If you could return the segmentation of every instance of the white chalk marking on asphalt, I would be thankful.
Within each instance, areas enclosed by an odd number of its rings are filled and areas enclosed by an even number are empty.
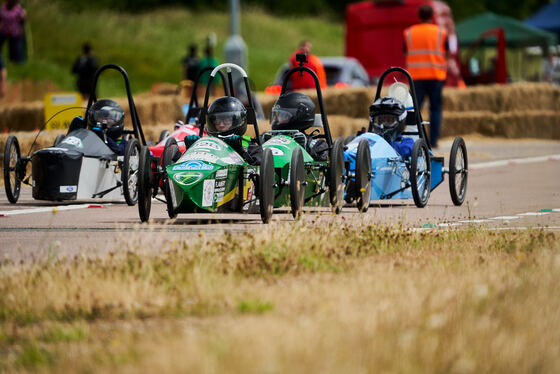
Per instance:
[[[553,155],[542,156],[522,158],[501,160],[481,163],[477,163],[469,165],[469,170],[476,170],[488,168],[503,167],[503,166],[523,164],[530,163],[542,162],[551,161],[560,161],[560,154]]]
[[[438,227],[449,227],[460,226],[463,224],[459,223],[442,223],[435,225]]]
[[[520,213],[516,215],[518,216],[536,216],[547,215],[550,213],[544,212],[528,212],[524,213]]]
[[[75,210],[89,208],[101,208],[107,205],[112,205],[110,204],[101,205],[99,204],[78,204],[76,205],[66,205],[60,206],[46,207],[26,209],[21,209],[6,211],[0,211],[0,216],[3,217],[23,214],[44,213],[49,212],[56,213],[60,211]]]
[[[489,219],[491,220],[513,220],[521,218],[518,216],[497,216],[499,217],[493,217]]]
[[[473,219],[471,220],[464,220],[458,221],[461,223],[481,223],[490,222],[490,219]]]

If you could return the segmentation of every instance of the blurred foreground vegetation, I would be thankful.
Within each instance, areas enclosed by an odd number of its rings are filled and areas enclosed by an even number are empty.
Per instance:
[[[170,233],[154,231],[154,236],[140,239],[131,231],[116,239],[113,248],[90,248],[87,253],[65,258],[57,256],[56,241],[42,257],[39,250],[24,262],[6,256],[0,265],[0,372],[39,372],[290,373],[358,373],[375,372],[398,373],[557,373],[560,369],[559,340],[560,287],[560,235],[543,229],[494,231],[473,227],[455,231],[439,230],[418,232],[399,225],[394,227],[384,225],[373,215],[340,216],[307,214],[298,222],[276,222],[270,225],[253,227],[249,232],[217,235],[189,232],[180,239]]]

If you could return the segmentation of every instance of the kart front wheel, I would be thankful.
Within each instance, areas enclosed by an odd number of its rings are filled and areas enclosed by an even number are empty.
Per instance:
[[[139,162],[140,144],[137,138],[131,138],[126,147],[123,161],[122,172],[123,194],[128,205],[132,206],[136,204],[138,200],[138,180]]]
[[[166,171],[166,166],[171,165],[173,162],[174,153],[178,152],[178,148],[177,144],[171,144],[170,146],[165,148],[162,159],[163,179],[163,188],[166,201],[167,209],[169,218],[173,219],[177,217],[177,214],[174,210],[171,195],[171,182],[169,181],[169,177]]]
[[[431,168],[430,157],[426,143],[423,139],[417,139],[414,144],[412,152],[410,172],[410,181],[413,198],[417,207],[422,208],[427,204],[430,195],[431,185]]]
[[[162,130],[159,136],[159,138],[158,143],[165,139],[166,138],[170,135],[170,131],[168,130]]]
[[[295,147],[291,159],[289,175],[290,181],[290,195],[291,211],[294,218],[297,219],[302,215],[305,195],[305,167],[302,149],[299,147]]]
[[[259,172],[259,201],[261,218],[264,223],[269,223],[273,213],[274,197],[275,187],[274,189],[275,182],[274,161],[272,151],[269,147],[264,150]]]
[[[139,156],[138,179],[138,205],[139,215],[142,222],[145,222],[149,220],[151,205],[152,192],[153,188],[152,183],[152,164],[149,150],[147,146],[141,146]]]
[[[3,163],[4,181],[6,195],[10,203],[15,204],[19,198],[21,186],[21,180],[24,176],[25,170],[21,170],[24,166],[21,161],[21,154],[18,140],[15,136],[11,135],[7,139],[5,147]]]
[[[451,148],[449,166],[449,185],[451,198],[455,206],[460,206],[464,201],[467,189],[468,173],[468,161],[466,145],[462,137],[456,137]]]
[[[329,169],[329,188],[330,200],[333,211],[337,214],[341,213],[344,200],[344,176],[345,172],[344,155],[344,138],[337,138],[334,143],[331,150]]]
[[[355,179],[355,195],[357,199],[357,207],[360,212],[365,212],[368,210],[369,206],[371,190],[371,178],[372,170],[370,152],[369,144],[367,140],[363,139],[360,142],[357,149]]]

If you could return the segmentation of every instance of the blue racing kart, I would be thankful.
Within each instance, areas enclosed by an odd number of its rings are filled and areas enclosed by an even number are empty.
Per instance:
[[[403,157],[380,135],[374,133],[371,122],[367,131],[353,138],[347,138],[344,156],[347,182],[345,190],[345,199],[347,203],[355,203],[360,211],[368,210],[370,200],[407,199],[413,198],[416,207],[424,207],[427,203],[431,192],[444,181],[444,175],[449,173],[449,188],[453,203],[458,206],[464,202],[467,188],[468,170],[467,150],[464,140],[460,137],[455,138],[451,150],[448,170],[444,166],[444,157],[435,157],[427,141],[425,126],[429,122],[423,122],[417,100],[412,78],[406,70],[398,67],[393,67],[384,72],[378,83],[375,100],[380,98],[385,78],[390,75],[397,81],[389,87],[389,96],[393,96],[404,103],[407,110],[406,127],[401,136],[414,138],[414,143],[410,157]],[[399,82],[396,77],[403,78],[407,83]]]

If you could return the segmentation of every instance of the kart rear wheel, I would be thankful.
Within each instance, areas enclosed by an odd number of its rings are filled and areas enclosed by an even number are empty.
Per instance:
[[[128,143],[126,147],[124,157],[122,169],[122,173],[123,193],[126,201],[129,206],[134,206],[138,200],[138,180],[139,162],[140,144],[137,138],[132,138]]]
[[[430,158],[426,142],[422,139],[417,139],[414,144],[412,152],[410,175],[410,181],[413,198],[417,207],[422,208],[427,204],[430,195],[431,187],[431,167]]]
[[[334,143],[331,150],[329,169],[329,188],[330,200],[333,211],[338,214],[342,211],[342,207],[344,203],[344,179],[345,169],[343,148],[344,150],[343,138],[337,138]]]
[[[159,136],[159,138],[158,143],[165,139],[166,138],[170,135],[170,131],[168,130],[162,130]]]
[[[455,138],[451,148],[449,164],[449,185],[451,198],[455,206],[459,206],[463,203],[466,195],[468,176],[468,161],[466,145],[462,137]]]
[[[366,212],[369,207],[371,188],[371,168],[372,170],[369,144],[367,140],[364,139],[360,141],[357,149],[355,179],[355,194],[357,201],[356,200],[357,207],[360,212]]]
[[[291,159],[289,175],[290,181],[290,195],[291,211],[294,218],[297,219],[302,216],[305,193],[305,167],[302,149],[299,147],[295,147]]]
[[[274,189],[275,181],[274,161],[272,151],[269,147],[264,150],[259,172],[259,201],[261,218],[264,223],[269,223],[273,213],[274,197],[275,187]]]
[[[10,203],[15,204],[19,198],[21,186],[21,181],[24,176],[25,170],[22,170],[23,165],[21,161],[21,154],[18,140],[15,136],[11,135],[7,139],[5,147],[3,163],[4,181],[6,195]]]
[[[53,143],[54,148],[55,147],[58,146],[61,141],[65,138],[65,135],[64,134],[61,134],[57,135]]]
[[[163,188],[167,207],[168,215],[170,219],[176,218],[177,214],[174,210],[172,201],[171,196],[171,183],[167,174],[166,170],[166,166],[173,164],[173,157],[176,151],[178,153],[178,148],[177,144],[171,144],[170,146],[165,148],[162,159],[163,177]]]
[[[141,146],[139,156],[138,179],[138,205],[139,215],[142,222],[145,222],[149,220],[151,205],[152,192],[153,188],[152,183],[152,163],[149,150],[147,146]]]

